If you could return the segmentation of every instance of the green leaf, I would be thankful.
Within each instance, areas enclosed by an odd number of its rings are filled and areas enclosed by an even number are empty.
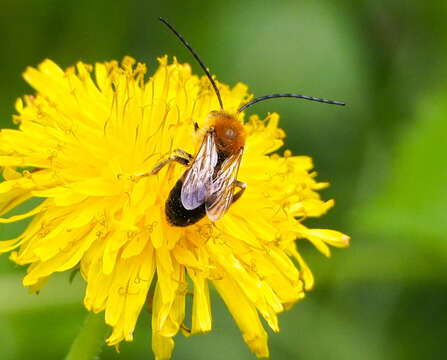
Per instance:
[[[378,189],[376,198],[364,204],[357,212],[360,226],[368,231],[381,232],[390,235],[398,235],[406,237],[410,241],[424,241],[428,238],[445,238],[447,231],[446,213],[447,209],[447,144],[446,140],[447,128],[447,96],[439,96],[422,99],[415,113],[415,119],[410,127],[403,132],[392,157],[389,171],[386,175],[387,180],[383,187]],[[382,163],[370,162],[373,171],[380,172]],[[442,241],[443,247],[447,255],[447,241]],[[369,183],[370,188],[375,185]]]
[[[341,279],[381,281],[397,280],[402,281],[442,281],[442,274],[445,268],[447,253],[447,220],[447,143],[445,138],[447,133],[447,94],[443,94],[420,99],[415,108],[414,115],[401,131],[397,142],[391,153],[387,153],[378,141],[372,142],[365,162],[366,168],[360,180],[357,195],[357,204],[354,208],[350,219],[351,223],[352,247],[349,254],[339,255],[331,266],[338,267],[338,275]]]

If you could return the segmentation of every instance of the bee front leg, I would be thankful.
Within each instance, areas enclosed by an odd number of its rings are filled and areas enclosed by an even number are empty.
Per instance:
[[[236,186],[240,188],[240,190],[238,192],[233,195],[232,203],[233,203],[239,199],[245,191],[247,184],[240,181],[236,181],[235,187]]]
[[[192,155],[180,149],[175,149],[168,158],[162,161],[156,165],[149,172],[136,175],[138,177],[144,177],[157,174],[163,167],[169,163],[174,161],[186,166],[190,165],[193,159]]]

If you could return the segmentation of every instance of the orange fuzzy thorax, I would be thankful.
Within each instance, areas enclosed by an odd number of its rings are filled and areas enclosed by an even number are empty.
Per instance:
[[[214,128],[215,134],[217,149],[229,155],[237,153],[245,144],[246,136],[245,130],[242,124],[235,115],[233,115],[223,112],[215,112],[210,115],[209,120],[210,127]]]

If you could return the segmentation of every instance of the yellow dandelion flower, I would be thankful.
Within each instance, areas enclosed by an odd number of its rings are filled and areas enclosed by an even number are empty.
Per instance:
[[[202,127],[209,113],[220,107],[206,77],[193,76],[189,64],[168,63],[166,56],[159,60],[159,66],[154,75],[145,81],[146,66],[126,57],[120,66],[117,62],[98,63],[93,67],[80,62],[64,71],[48,59],[36,68],[27,68],[23,77],[38,93],[17,100],[14,120],[19,129],[3,129],[0,134],[0,163],[4,180],[0,185],[0,223],[10,223],[33,217],[26,230],[17,238],[0,242],[0,253],[12,251],[10,258],[19,265],[29,265],[22,283],[33,292],[39,291],[52,274],[79,267],[86,284],[84,304],[89,311],[105,313],[105,322],[114,328],[106,343],[115,346],[123,340],[131,341],[137,319],[148,298],[152,298],[152,347],[157,359],[170,359],[174,345],[173,338],[181,328],[186,336],[209,332],[212,327],[210,296],[210,284],[217,290],[231,313],[250,349],[259,357],[268,357],[267,335],[259,318],[259,313],[274,332],[279,331],[277,315],[302,298],[313,285],[313,275],[298,252],[296,239],[307,238],[325,255],[329,255],[328,245],[343,247],[348,245],[349,237],[333,230],[309,229],[302,224],[303,218],[322,216],[335,202],[323,201],[317,192],[328,184],[315,181],[311,159],[306,156],[292,156],[288,151],[282,156],[272,153],[283,145],[284,132],[278,126],[279,115],[272,113],[264,121],[253,115],[243,125],[247,134],[245,151],[238,177],[249,185],[244,194],[219,221],[213,223],[206,217],[191,226],[175,227],[167,223],[164,206],[170,191],[186,169],[173,162],[151,176],[135,176],[149,171],[178,147],[195,155],[202,139],[194,134],[194,121]],[[227,111],[234,112],[250,98],[245,85],[240,83],[232,88],[223,84],[218,85]],[[31,198],[42,198],[40,204],[24,214],[8,215],[10,211]],[[185,324],[185,295],[193,292],[192,320],[188,330]],[[152,282],[156,282],[153,294],[148,296]]]

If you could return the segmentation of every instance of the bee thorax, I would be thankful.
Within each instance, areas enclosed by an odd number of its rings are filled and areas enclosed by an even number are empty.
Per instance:
[[[237,153],[245,144],[245,131],[243,126],[239,120],[234,116],[229,114],[223,113],[218,113],[213,116],[213,128],[215,132],[216,142],[219,151],[229,154]]]

